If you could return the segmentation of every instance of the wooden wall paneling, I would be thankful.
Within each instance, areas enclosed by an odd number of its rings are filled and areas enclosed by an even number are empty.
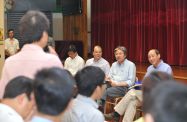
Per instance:
[[[82,5],[83,7],[82,14],[78,15],[64,16],[63,17],[63,40],[79,40],[83,42],[84,47],[83,51],[84,49],[84,57],[82,58],[87,59],[88,48],[87,33],[87,0],[82,0]]]

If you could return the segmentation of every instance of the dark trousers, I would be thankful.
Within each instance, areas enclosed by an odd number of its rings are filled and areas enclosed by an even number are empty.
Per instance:
[[[112,97],[123,97],[126,93],[128,90],[128,88],[124,86],[118,86],[116,87],[108,87],[104,93],[101,99],[105,101],[107,97],[107,96]]]

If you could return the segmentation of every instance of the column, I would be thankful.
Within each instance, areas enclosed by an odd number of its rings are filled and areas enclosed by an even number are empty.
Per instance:
[[[0,23],[0,76],[1,78],[1,73],[4,62],[4,0],[0,0],[0,18],[1,16]]]

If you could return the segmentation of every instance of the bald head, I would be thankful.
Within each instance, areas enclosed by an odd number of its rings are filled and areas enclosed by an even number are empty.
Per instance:
[[[102,56],[102,48],[101,47],[97,45],[97,46],[94,47],[93,54],[94,60],[96,60],[96,61],[100,59]]]

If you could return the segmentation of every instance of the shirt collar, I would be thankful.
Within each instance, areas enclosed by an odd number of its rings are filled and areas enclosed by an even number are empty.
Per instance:
[[[16,114],[14,115],[21,117],[19,118],[23,119],[20,114],[16,112],[16,110],[9,106],[5,104],[1,103],[0,104],[0,105],[6,108],[7,111],[8,109],[9,115]]]
[[[118,60],[117,63],[119,66],[124,65],[127,59],[125,58],[123,62],[121,63],[122,64],[118,63]]]
[[[101,61],[102,57],[100,59],[96,61],[96,59],[95,61],[93,57],[93,62],[96,62],[97,63]]]
[[[156,69],[160,67],[162,65],[163,61],[164,60],[161,60],[157,67],[153,67]]]
[[[98,104],[92,99],[89,97],[88,97],[78,94],[76,99],[89,104],[95,108],[98,108]]]
[[[9,41],[12,40],[13,40],[14,42],[15,38],[10,39],[9,37],[8,39]]]
[[[42,117],[36,116],[34,116],[31,121],[32,122],[52,122],[52,121]]]
[[[38,50],[43,51],[43,50],[39,45],[33,44],[25,44],[22,49],[23,50]]]

